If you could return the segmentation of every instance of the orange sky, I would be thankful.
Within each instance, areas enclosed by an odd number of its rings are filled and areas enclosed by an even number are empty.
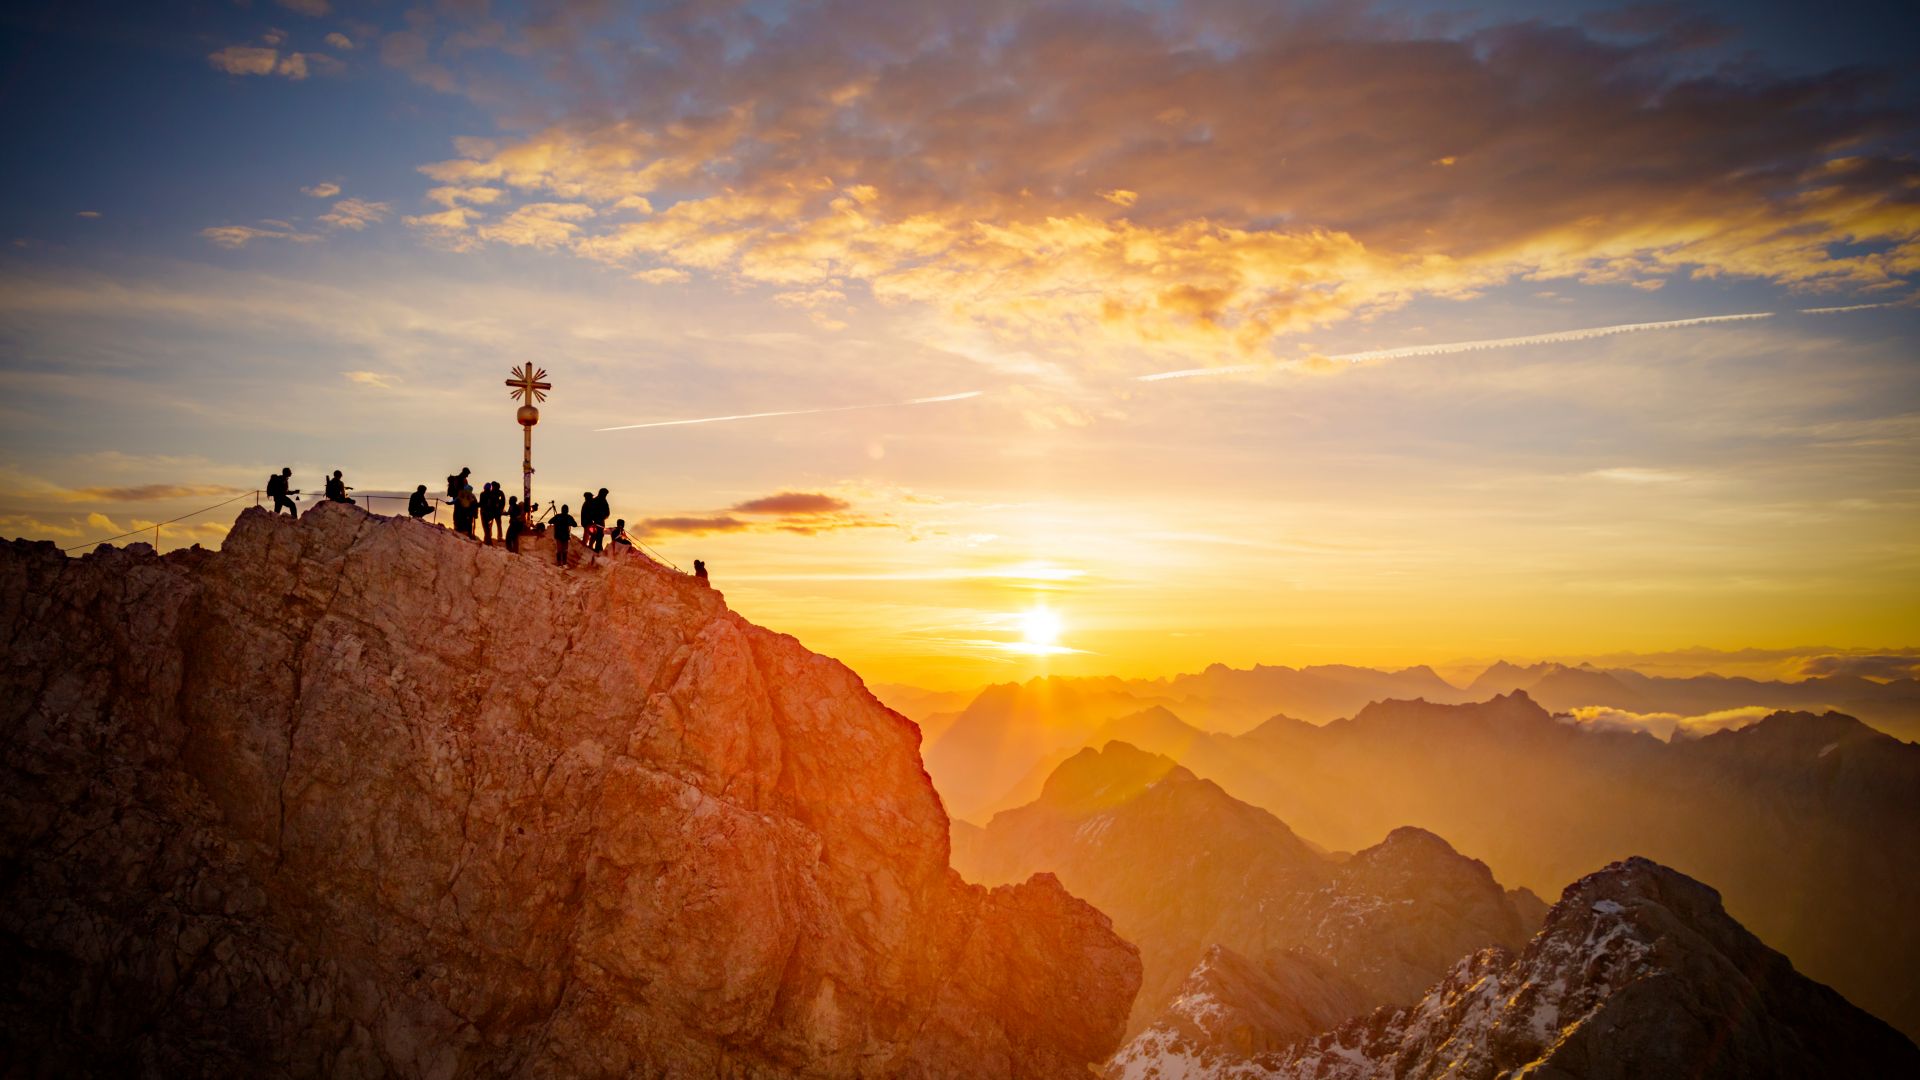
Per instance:
[[[515,363],[540,362],[556,382],[537,441],[541,495],[563,502],[594,486],[676,563],[703,556],[735,606],[880,680],[948,686],[1049,672],[1159,675],[1221,662],[1398,664],[1711,647],[1896,647],[1920,640],[1920,312],[1920,114],[1907,81],[1861,73],[1885,59],[1871,40],[1793,32],[1778,13],[1702,26],[1652,9],[1522,18],[1498,4],[1437,17],[1420,5],[889,6],[851,1],[813,6],[563,7],[534,20],[457,4],[414,15],[344,4],[312,17],[238,9],[127,34],[81,24],[44,33],[19,79],[45,107],[10,115],[9,246],[0,258],[0,358],[9,376],[0,532],[77,544],[211,504],[288,464],[308,491],[335,467],[364,492],[432,487],[461,464],[517,490],[518,434],[501,380]],[[219,540],[226,511],[163,530],[163,546]],[[1028,640],[1037,604],[1060,624],[1052,643]]]

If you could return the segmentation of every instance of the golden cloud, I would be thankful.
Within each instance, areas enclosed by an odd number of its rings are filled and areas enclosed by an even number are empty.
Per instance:
[[[1650,27],[1628,43],[1537,23],[1497,26],[1466,37],[1418,39],[1360,15],[1241,24],[1218,12],[1169,17],[1044,5],[923,12],[880,35],[781,30],[731,23],[706,28],[727,42],[725,61],[708,52],[635,56],[629,112],[607,120],[604,107],[516,138],[460,139],[457,157],[422,167],[442,188],[502,190],[521,205],[502,216],[437,214],[407,219],[454,247],[498,243],[568,251],[650,280],[697,273],[774,289],[778,300],[815,310],[859,285],[880,302],[928,305],[968,325],[1086,355],[1090,343],[1174,350],[1211,365],[1270,350],[1286,335],[1427,297],[1465,297],[1507,282],[1556,279],[1651,288],[1689,277],[1742,276],[1808,290],[1889,288],[1920,274],[1920,163],[1875,149],[1888,133],[1914,130],[1916,118],[1881,105],[1858,72],[1777,79],[1737,67],[1700,74],[1692,50],[1711,40]],[[585,16],[541,41],[552,51],[596,48]],[[1228,53],[1196,46],[1225,30],[1239,43]]]

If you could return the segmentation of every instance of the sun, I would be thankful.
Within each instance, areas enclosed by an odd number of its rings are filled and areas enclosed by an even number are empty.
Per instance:
[[[1020,615],[1019,620],[1023,644],[1036,653],[1043,653],[1055,650],[1064,626],[1059,615],[1046,606],[1035,606]]]

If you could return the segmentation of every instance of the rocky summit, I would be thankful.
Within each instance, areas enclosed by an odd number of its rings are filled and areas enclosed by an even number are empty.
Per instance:
[[[73,560],[42,543],[0,546],[0,633],[7,642],[0,695],[6,733],[0,785],[0,1056],[23,1075],[194,1075],[1014,1077],[1079,1076],[1118,1047],[1141,976],[1139,953],[1048,874],[992,889],[966,884],[949,866],[948,819],[920,763],[918,728],[878,703],[849,669],[730,613],[718,591],[629,551],[572,569],[478,545],[422,523],[326,504],[296,521],[249,509],[218,552],[106,548]]]
[[[1417,1005],[1384,1009],[1272,1054],[1199,1075],[1308,1080],[1423,1080],[1442,1077],[1472,1080],[1527,1076],[1620,1080],[1728,1080],[1920,1076],[1920,1050],[1905,1036],[1799,972],[1726,913],[1716,890],[1645,858],[1631,858],[1569,885],[1539,934],[1517,956],[1498,946],[1464,957]]]

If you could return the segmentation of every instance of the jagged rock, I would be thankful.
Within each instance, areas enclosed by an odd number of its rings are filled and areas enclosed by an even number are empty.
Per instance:
[[[1715,890],[1647,859],[1633,857],[1569,885],[1543,929],[1518,957],[1496,947],[1466,957],[1415,1006],[1382,1010],[1265,1058],[1239,1076],[1332,1080],[1449,1078],[1483,1080],[1516,1075],[1614,1080],[1920,1076],[1920,1050],[1902,1034],[1805,976],[1726,914]]]
[[[1257,963],[1218,944],[1210,948],[1154,1022],[1111,1059],[1106,1070],[1107,1080],[1171,1080],[1188,1077],[1226,1077],[1242,1073],[1255,1054],[1278,1049],[1369,1010],[1373,997],[1332,965],[1297,949],[1271,954]]]
[[[719,592],[627,551],[567,571],[411,521],[326,504],[295,521],[246,511],[220,551],[157,556],[140,544],[71,561],[45,545],[0,546],[0,633],[8,641],[0,698],[7,732],[0,789],[1,1056],[27,1074],[210,1075],[1078,1076],[1118,1045],[1139,978],[1139,957],[1101,915],[1046,876],[987,891],[948,869],[948,821],[918,759],[918,729],[876,702],[847,668],[729,613]]]

